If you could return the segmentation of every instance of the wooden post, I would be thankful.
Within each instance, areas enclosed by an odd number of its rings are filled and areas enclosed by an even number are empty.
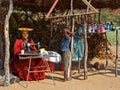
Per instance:
[[[2,37],[3,39],[2,27],[3,23],[2,25],[2,4],[1,6],[2,0],[0,0],[0,59],[4,60],[3,59],[3,41]]]
[[[4,60],[4,52],[3,47],[4,49],[3,44],[3,33],[4,32],[0,31],[0,59]],[[1,27],[1,29],[2,29],[2,28]]]
[[[87,79],[87,63],[88,53],[88,49],[87,36],[87,24],[86,20],[87,16],[85,14],[84,19],[84,49],[85,47],[84,54],[84,79]]]
[[[85,46],[84,55],[84,79],[88,78],[87,77],[87,61],[88,53],[88,49],[87,36],[87,31],[86,33],[87,29],[87,24],[86,20],[87,16],[85,14],[84,19],[84,48]],[[86,13],[88,13],[90,8],[91,7],[87,7],[87,9]],[[90,4],[92,0],[89,0],[89,2]],[[79,68],[79,73],[80,71],[80,66]]]
[[[118,72],[118,66],[117,68],[118,64],[118,42],[119,44],[118,39],[118,28],[116,31],[116,54],[115,67],[115,75],[117,78]]]
[[[11,0],[9,2],[9,9],[5,19],[4,30],[5,44],[5,58],[4,65],[5,73],[5,77],[4,86],[6,86],[10,85],[10,79],[9,66],[10,52],[9,51],[10,47],[9,49],[10,45],[9,34],[9,20],[13,10],[13,1]]]
[[[88,48],[87,35],[87,17],[88,16],[84,15],[84,49],[85,47],[84,54],[84,79],[87,79],[87,66],[88,52]],[[92,4],[90,4],[92,0],[89,0],[89,5],[87,5],[88,7],[87,8],[86,14],[87,13],[90,11],[88,10],[92,8],[88,6],[91,5]],[[85,0],[81,0],[83,1]],[[96,9],[95,8],[95,10],[96,10]]]
[[[74,38],[72,36],[71,43],[71,54],[69,62],[68,75],[69,80],[72,76],[71,65],[72,67],[72,61],[73,49],[73,42]],[[71,0],[71,14],[73,14],[73,0]],[[72,18],[72,32],[74,32],[74,18]]]

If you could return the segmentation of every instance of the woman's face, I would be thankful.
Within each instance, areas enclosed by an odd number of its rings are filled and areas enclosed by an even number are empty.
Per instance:
[[[22,35],[23,40],[24,39],[28,39],[29,35],[28,32],[23,32]]]

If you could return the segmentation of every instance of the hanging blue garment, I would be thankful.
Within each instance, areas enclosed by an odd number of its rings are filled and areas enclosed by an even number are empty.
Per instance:
[[[74,46],[73,44],[74,49],[72,61],[75,61],[82,60],[82,59],[84,55],[84,44],[83,31],[84,29],[81,25],[75,35],[74,42]]]

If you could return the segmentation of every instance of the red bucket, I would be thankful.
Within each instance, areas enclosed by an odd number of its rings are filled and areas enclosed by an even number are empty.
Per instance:
[[[62,62],[60,65],[60,71],[64,71],[64,66]]]

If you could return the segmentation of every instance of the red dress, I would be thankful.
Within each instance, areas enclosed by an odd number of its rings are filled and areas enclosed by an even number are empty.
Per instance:
[[[23,43],[24,43],[22,39],[17,39],[14,44],[14,56],[12,60],[11,67],[12,73],[16,75],[21,79],[23,80],[27,80],[27,72],[29,61],[30,60],[19,60],[18,54],[21,52]],[[43,72],[33,72],[29,74],[29,80],[28,78],[29,81],[34,80],[40,80],[45,79],[45,73]],[[37,60],[32,60],[31,63],[31,67],[45,65],[44,61],[41,59]],[[29,47],[33,50],[36,50],[36,47],[34,46]],[[35,42],[31,39],[27,42],[32,43],[33,43]],[[30,69],[34,71],[38,70],[38,69],[37,67],[37,69],[35,68]],[[42,68],[40,69],[39,70],[44,69],[46,68]]]

